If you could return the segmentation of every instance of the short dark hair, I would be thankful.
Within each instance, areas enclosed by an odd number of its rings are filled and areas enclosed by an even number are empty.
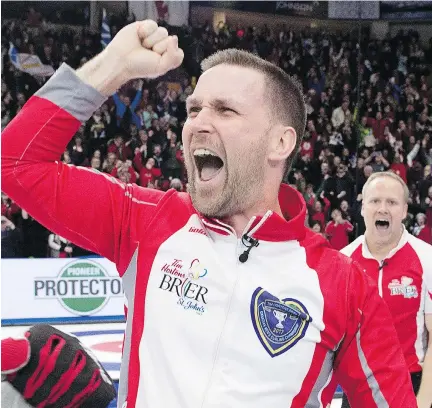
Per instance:
[[[253,69],[263,74],[268,88],[268,98],[274,107],[275,119],[283,124],[292,126],[296,132],[297,138],[294,153],[290,155],[286,161],[285,166],[284,177],[289,172],[295,159],[304,135],[306,124],[306,110],[304,100],[302,85],[280,68],[273,64],[247,51],[235,49],[226,49],[217,52],[202,61],[201,67],[204,72],[211,68],[221,64],[233,65]]]

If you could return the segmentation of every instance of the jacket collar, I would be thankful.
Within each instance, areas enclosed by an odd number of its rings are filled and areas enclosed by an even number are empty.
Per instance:
[[[295,240],[300,240],[304,239],[306,232],[306,204],[300,193],[295,189],[285,184],[282,184],[279,193],[279,203],[284,217],[282,217],[272,211],[268,211],[264,216],[255,216],[251,218],[244,232],[248,236],[258,240],[269,241],[273,242]],[[207,228],[225,235],[236,235],[232,227],[215,218],[208,218],[201,216],[202,222]]]
[[[403,231],[400,239],[396,247],[391,250],[385,258],[386,259],[388,259],[392,257],[408,242],[409,238],[409,233],[406,229],[404,225],[402,224]],[[362,235],[360,239],[361,239],[362,247],[362,255],[364,258],[371,259],[375,259],[371,253],[368,247],[366,242],[365,235]]]

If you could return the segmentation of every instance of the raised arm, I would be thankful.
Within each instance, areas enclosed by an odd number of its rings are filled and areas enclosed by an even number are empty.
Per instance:
[[[136,207],[131,198],[137,194],[132,186],[122,184],[116,179],[86,168],[67,165],[60,161],[61,154],[79,127],[105,99],[100,93],[80,80],[72,69],[64,64],[43,88],[33,96],[2,134],[2,189],[32,216],[47,228],[80,246],[115,261],[120,250],[120,245],[127,240],[126,231],[136,212]],[[154,193],[148,190],[148,210],[143,212],[151,216],[157,197]]]
[[[2,190],[31,215],[49,229],[82,247],[106,257],[117,263],[120,255],[132,239],[131,224],[138,221],[144,225],[150,217],[162,193],[120,183],[117,179],[92,170],[66,165],[60,161],[61,154],[83,121],[87,120],[106,98],[128,80],[139,77],[156,77],[181,64],[183,53],[177,47],[176,39],[168,36],[166,31],[151,21],[132,23],[123,28],[104,51],[76,72],[64,64],[40,91],[35,94],[2,133]]]

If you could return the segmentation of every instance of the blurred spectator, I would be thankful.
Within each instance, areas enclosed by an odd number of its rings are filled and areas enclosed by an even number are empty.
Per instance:
[[[349,105],[349,101],[344,101],[341,106],[340,106],[333,110],[331,121],[332,121],[332,125],[337,129],[347,121],[351,121],[351,113],[349,109],[348,110]]]
[[[143,187],[148,187],[150,184],[155,186],[159,186],[159,181],[162,175],[160,169],[155,167],[155,162],[154,158],[148,158],[145,163],[145,166],[143,165],[142,158],[139,152],[138,152],[134,160],[135,167],[139,172],[139,184]]]
[[[6,194],[2,193],[1,196],[2,201],[1,208],[1,215],[6,217],[8,219],[13,222],[17,222],[17,216],[19,216],[21,210],[20,209],[16,203],[9,198]]]
[[[124,161],[132,158],[132,152],[129,146],[125,144],[124,138],[122,134],[117,134],[114,139],[109,142],[108,143],[108,153],[113,153],[118,160]]]
[[[154,120],[159,118],[156,112],[153,111],[153,105],[149,104],[148,104],[142,114],[143,125],[145,129],[150,129],[153,121]]]
[[[407,183],[407,165],[402,162],[402,159],[400,154],[396,154],[393,161],[392,165],[390,166],[390,170],[391,170],[395,173],[400,176],[405,183]]]
[[[50,234],[48,238],[48,245],[50,252],[49,256],[53,258],[65,258],[73,256],[73,245],[68,241],[64,238],[56,234]]]
[[[316,233],[320,235],[325,238],[326,236],[322,231],[321,223],[317,221],[314,221],[312,224],[311,229]]]
[[[107,173],[111,173],[114,169],[116,167],[117,157],[115,153],[111,152],[110,151],[107,155],[107,157],[105,160],[102,165],[102,171]]]
[[[423,213],[418,213],[416,217],[416,223],[413,228],[413,235],[414,235],[420,239],[428,243],[432,243],[432,237],[431,230],[427,225],[427,219],[425,214]]]
[[[349,235],[353,230],[353,226],[347,219],[343,219],[341,210],[337,209],[334,209],[331,214],[332,220],[327,225],[325,229],[325,233],[329,239],[331,246],[335,249],[340,250],[349,244]]]
[[[108,107],[104,104],[105,108],[100,109],[96,110],[92,116],[86,123],[85,134],[88,135],[88,154],[93,154],[97,150],[103,149],[106,143],[108,137],[111,121],[111,117],[107,111]]]
[[[77,166],[86,166],[88,162],[87,155],[87,150],[85,146],[84,147],[82,139],[80,136],[76,136],[74,140],[74,142],[70,150],[69,149],[69,154],[71,161],[71,163]]]
[[[350,203],[352,200],[353,178],[349,174],[345,165],[341,163],[338,167],[335,182],[335,191],[336,197],[341,203],[341,200],[345,200]]]
[[[141,80],[137,80],[134,85],[136,92],[132,102],[131,101],[130,97],[125,94],[121,94],[115,93],[113,96],[113,100],[115,104],[116,112],[116,123],[118,128],[126,132],[129,130],[129,125],[135,122],[140,123],[142,119],[134,117],[136,116],[135,111],[137,107],[141,100],[142,92],[142,87],[144,82]]]
[[[182,176],[182,170],[183,154],[180,142],[177,143],[177,138],[176,134],[169,129],[167,133],[168,143],[167,147],[165,151],[165,159],[164,164],[165,170],[164,174],[166,178],[175,178],[180,179]]]
[[[132,162],[129,158],[124,162],[118,160],[116,164],[116,167],[114,167],[110,174],[115,177],[127,183],[134,183],[136,184],[138,176],[138,174],[137,174],[132,166]]]
[[[174,189],[180,192],[183,191],[183,185],[180,179],[176,178],[175,178],[171,180],[170,184],[170,188]]]
[[[16,228],[15,224],[2,214],[1,219],[1,232],[2,236],[1,243],[1,254],[2,258],[18,258],[22,257],[22,243],[20,231]]]
[[[26,257],[39,258],[43,258],[47,257],[47,241],[49,234],[46,228],[39,223],[24,210],[21,210],[21,218],[20,222],[22,230],[23,241],[22,250],[22,256],[28,258]]]
[[[321,192],[320,199],[316,198],[315,194],[312,195],[308,203],[309,212],[311,215],[311,220],[316,221],[320,223],[322,229],[324,229],[326,224],[327,215],[330,208],[330,201],[325,197],[324,192]],[[323,205],[324,202],[324,207]]]

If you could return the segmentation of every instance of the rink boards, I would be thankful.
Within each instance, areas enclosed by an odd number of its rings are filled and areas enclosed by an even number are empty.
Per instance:
[[[75,335],[81,339],[82,343],[91,349],[100,361],[117,385],[119,379],[122,347],[125,323],[105,323],[101,324],[87,324],[59,325],[55,327],[61,330]],[[4,326],[2,329],[2,338],[18,335],[26,330],[29,326]],[[335,399],[330,408],[339,408],[341,405],[341,399]],[[116,403],[114,400],[109,408],[116,408]]]

